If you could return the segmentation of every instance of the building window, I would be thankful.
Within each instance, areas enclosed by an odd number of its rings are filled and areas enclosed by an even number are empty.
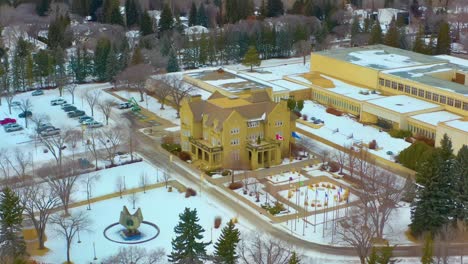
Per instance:
[[[231,145],[239,145],[240,141],[239,139],[232,139],[231,141]]]
[[[466,102],[464,102],[463,105],[463,110],[468,111],[468,103]]]
[[[383,78],[379,78],[379,83],[382,87],[384,84],[384,79]]]
[[[392,87],[393,89],[397,89],[397,83],[396,82],[392,82]]]
[[[385,80],[385,85],[386,87],[390,87],[391,82],[389,80]]]
[[[426,94],[425,98],[431,100],[432,96],[432,93],[427,91],[426,90]]]
[[[258,121],[251,121],[247,123],[247,126],[250,128],[258,127],[260,122]]]
[[[283,125],[283,122],[281,121],[275,121],[275,126],[278,127]]]
[[[399,83],[398,85],[398,89],[399,91],[403,91],[403,86],[404,88],[403,84]]]
[[[412,95],[417,95],[417,88],[413,87],[412,87],[411,92]]]
[[[241,131],[240,130],[239,128],[235,128],[231,129],[230,133],[233,134],[237,134]]]
[[[440,99],[440,103],[445,104],[446,102],[446,96],[442,96],[441,94]]]
[[[433,101],[438,102],[439,100],[439,95],[434,93],[432,99]]]
[[[409,85],[405,85],[405,93],[408,93],[409,95],[410,91],[410,86]]]
[[[449,106],[453,106],[454,104],[454,99],[449,97],[447,99],[447,103]]]
[[[424,93],[425,91],[421,89],[419,89],[418,94],[419,97],[424,97]]]
[[[455,107],[457,108],[461,108],[461,101],[459,100],[455,100]]]
[[[232,151],[231,152],[231,156],[232,160],[237,161],[241,160],[240,159],[240,151],[238,150],[234,150]]]

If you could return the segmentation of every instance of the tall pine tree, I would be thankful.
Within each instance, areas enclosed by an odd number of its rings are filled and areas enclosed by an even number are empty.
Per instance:
[[[166,68],[167,72],[175,72],[180,71],[180,70],[177,58],[175,53],[173,49],[170,49],[168,63]]]
[[[422,258],[421,259],[421,263],[424,264],[432,264],[433,262],[433,239],[431,233],[426,233],[424,242]]]
[[[186,263],[197,264],[201,264],[207,258],[206,251],[206,247],[209,243],[200,242],[203,238],[203,232],[205,231],[198,223],[199,220],[196,209],[192,210],[185,208],[184,212],[179,215],[179,222],[174,229],[176,236],[172,241],[172,251],[169,256],[169,262],[180,264]]]
[[[144,36],[149,35],[154,33],[153,22],[153,20],[146,10],[141,17],[140,25],[140,29],[142,36]]]
[[[373,25],[371,31],[369,42],[370,45],[378,44],[382,44],[383,42],[382,30],[380,24],[378,20],[376,20]]]
[[[189,12],[189,20],[188,22],[190,27],[193,26],[197,25],[197,16],[198,14],[196,4],[193,2],[192,2],[190,11]]]
[[[164,4],[163,10],[162,10],[158,26],[160,34],[163,34],[164,32],[172,30],[174,27],[174,20],[172,12],[168,4],[166,4],[168,3]]]
[[[0,196],[0,225],[1,223],[0,232],[0,256],[8,256],[14,259],[22,257],[26,254],[26,245],[22,236],[20,235],[22,231],[23,211],[19,198],[10,188],[6,187],[3,190]]]
[[[220,236],[218,240],[214,246],[215,251],[214,253],[215,259],[215,263],[224,264],[233,264],[237,263],[238,257],[236,253],[237,245],[240,240],[240,234],[239,230],[235,226],[235,224],[231,221],[229,221],[228,226],[224,227]]]
[[[454,169],[456,193],[457,208],[456,211],[456,217],[458,220],[468,222],[468,145],[463,145],[458,152],[457,156],[454,162]]]
[[[206,27],[208,27],[208,16],[207,18],[205,7],[203,3],[201,3],[198,9],[197,16],[197,24]]]
[[[293,251],[290,258],[288,262],[288,264],[300,264],[300,260],[295,251]]]
[[[246,66],[250,66],[250,71],[253,71],[253,66],[260,66],[261,62],[261,60],[255,47],[254,46],[250,46],[247,52],[244,57],[242,64]]]
[[[267,5],[267,16],[270,17],[275,17],[283,15],[284,11],[284,8],[282,0],[268,0]]]
[[[105,81],[107,76],[106,77],[107,67],[107,60],[111,45],[109,39],[105,38],[102,38],[98,40],[96,48],[94,55],[94,75],[96,76],[98,81]]]
[[[400,46],[400,36],[398,28],[395,20],[393,18],[385,35],[384,44],[392,47],[399,48]]]
[[[126,22],[127,27],[131,27],[137,24],[138,22],[138,15],[139,17],[137,6],[135,0],[126,0],[125,4],[125,8]]]
[[[413,51],[419,53],[426,54],[428,53],[428,49],[425,43],[424,38],[424,30],[421,26],[416,36],[413,47]]]
[[[437,37],[436,53],[439,54],[450,54],[451,52],[451,42],[450,31],[450,27],[448,23],[444,21],[440,25]]]

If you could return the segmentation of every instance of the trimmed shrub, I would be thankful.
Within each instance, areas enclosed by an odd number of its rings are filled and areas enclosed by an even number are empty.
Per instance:
[[[399,153],[397,160],[404,166],[410,169],[414,170],[417,168],[418,164],[422,162],[423,160],[427,158],[434,149],[434,148],[421,141],[417,141],[413,144]]]
[[[340,170],[340,166],[338,162],[334,161],[332,161],[328,163],[329,167],[329,171],[333,173],[338,172]]]
[[[308,120],[308,116],[305,114],[303,114],[302,117],[303,120],[306,121]]]
[[[285,209],[284,205],[277,201],[273,206],[269,205],[270,204],[265,204],[261,206],[263,209],[267,210],[270,214],[274,215],[278,214]]]
[[[327,113],[332,114],[336,116],[342,116],[343,114],[344,113],[332,107],[328,107],[326,110]]]
[[[391,136],[395,138],[400,138],[402,139],[407,137],[411,137],[412,135],[411,131],[406,130],[392,129],[391,129],[389,133],[390,135]]]
[[[376,140],[372,140],[369,144],[369,149],[373,149],[373,150],[377,149],[377,144]]]
[[[193,189],[191,188],[187,188],[185,193],[185,197],[188,198],[192,196],[196,196],[197,194],[197,192]]]
[[[419,134],[417,134],[413,137],[418,141],[421,141],[425,143],[430,146],[434,147],[435,145],[435,140],[427,137],[423,135]]]
[[[393,124],[389,121],[382,119],[378,119],[376,125],[386,130],[391,129],[393,128]]]
[[[243,183],[241,181],[237,181],[239,182],[230,183],[228,187],[228,188],[232,190],[236,190],[241,188],[243,187]]]
[[[223,170],[221,174],[223,176],[228,176],[229,174],[229,170]]]
[[[191,156],[190,153],[189,153],[185,151],[180,151],[178,155],[181,160],[186,161],[191,160]]]
[[[221,217],[217,216],[214,220],[214,228],[217,229],[221,226],[222,221]]]
[[[176,154],[180,152],[181,150],[181,146],[179,144],[169,143],[165,143],[161,144],[162,147],[169,152],[174,153],[172,154]]]

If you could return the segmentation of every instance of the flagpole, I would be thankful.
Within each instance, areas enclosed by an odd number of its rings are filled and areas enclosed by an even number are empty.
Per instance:
[[[314,234],[316,231],[316,222],[317,212],[316,214],[317,208],[317,192],[318,192],[316,188],[315,193],[315,197],[314,206],[315,204],[314,208],[315,206],[314,221]]]

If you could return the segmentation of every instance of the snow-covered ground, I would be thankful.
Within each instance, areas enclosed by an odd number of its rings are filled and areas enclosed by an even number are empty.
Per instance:
[[[380,132],[377,128],[370,126],[366,126],[347,116],[336,116],[326,112],[326,107],[311,101],[305,101],[302,113],[307,115],[309,118],[314,117],[322,120],[325,122],[323,127],[317,129],[298,123],[297,127],[342,146],[350,146],[355,143],[359,144],[362,143],[367,144],[373,140],[376,140],[379,150],[368,150],[372,153],[389,160],[394,161],[394,156],[398,154],[401,151],[410,146],[410,144],[402,139],[394,138],[385,132]],[[387,151],[391,151],[394,155],[388,155]]]
[[[301,182],[308,180],[308,178],[301,174],[287,171],[289,172],[287,172],[270,176],[266,178],[266,179],[274,185],[281,185],[294,183]]]

